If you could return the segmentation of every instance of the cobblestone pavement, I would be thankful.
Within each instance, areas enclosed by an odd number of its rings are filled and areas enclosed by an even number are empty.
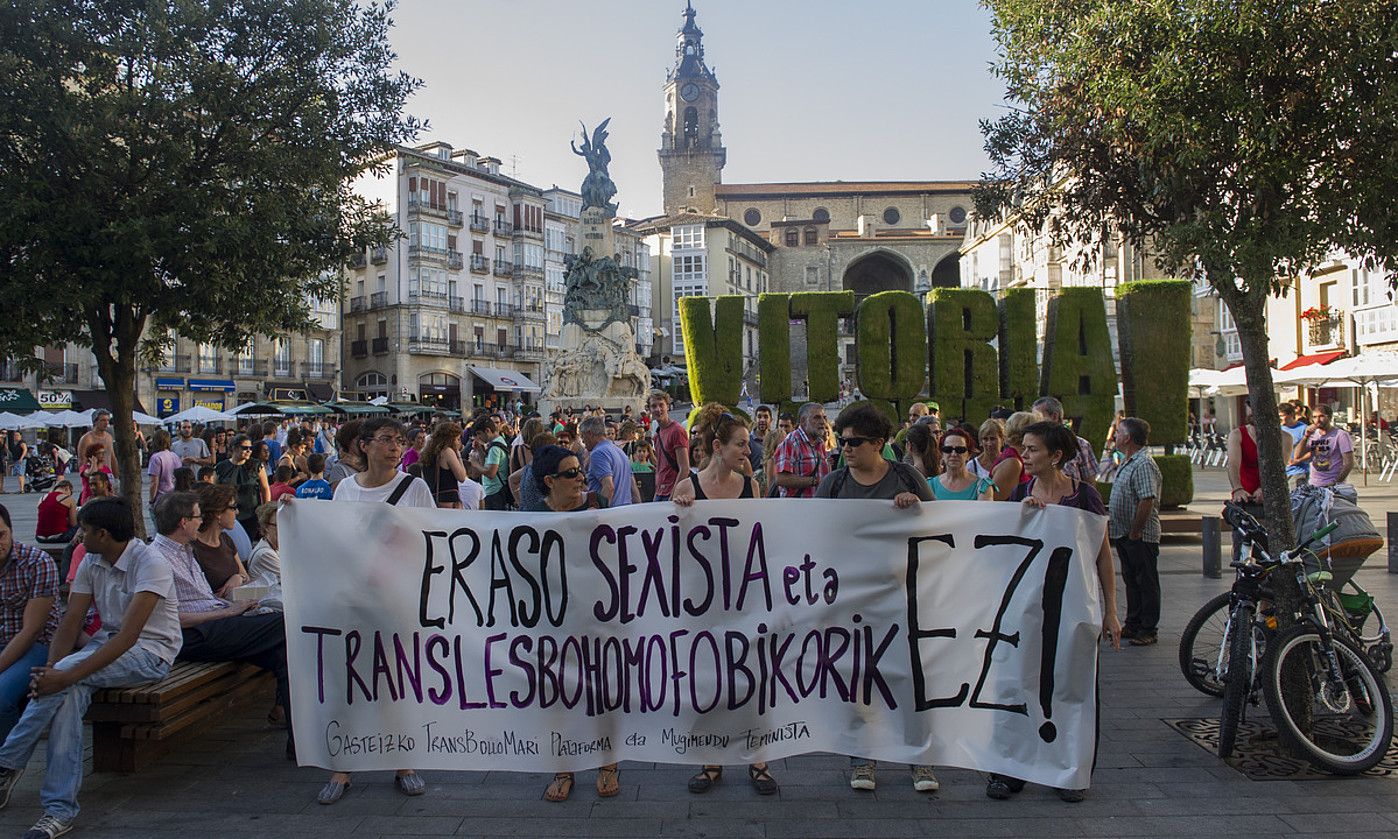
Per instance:
[[[1201,576],[1198,540],[1175,540],[1161,552],[1165,609],[1158,646],[1102,653],[1103,715],[1099,759],[1091,793],[1082,804],[1064,804],[1050,791],[1031,787],[1012,801],[987,800],[981,775],[964,770],[940,769],[941,791],[931,795],[914,793],[905,767],[884,765],[875,793],[849,789],[845,758],[815,754],[773,762],[773,772],[782,785],[780,795],[762,800],[752,792],[740,768],[730,767],[719,785],[705,796],[689,795],[684,785],[693,767],[622,763],[620,797],[599,801],[592,790],[593,773],[580,773],[571,801],[555,805],[541,799],[547,775],[494,772],[425,772],[427,795],[409,800],[393,790],[390,773],[362,773],[345,799],[331,808],[313,802],[326,773],[290,765],[281,757],[281,734],[267,730],[260,705],[177,744],[173,754],[140,775],[91,774],[85,782],[76,836],[127,839],[154,837],[411,837],[455,835],[477,837],[1019,837],[1128,837],[1202,835],[1393,837],[1398,834],[1398,778],[1251,781],[1166,726],[1162,719],[1217,716],[1217,704],[1190,689],[1177,671],[1176,646],[1182,626],[1199,604],[1229,584]],[[0,833],[20,834],[37,818],[42,748],[0,818]],[[1398,614],[1398,576],[1385,573],[1383,553],[1374,556],[1358,578],[1391,614]],[[1364,504],[1382,530],[1386,511],[1398,509],[1398,487],[1361,488]],[[1198,474],[1199,510],[1216,509],[1226,486],[1218,469]],[[23,539],[32,534],[34,497],[0,496],[16,512],[16,532]]]

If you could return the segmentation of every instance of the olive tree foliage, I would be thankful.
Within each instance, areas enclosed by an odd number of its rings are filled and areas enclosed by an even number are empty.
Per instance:
[[[0,248],[1,352],[34,365],[34,346],[74,341],[91,347],[111,398],[123,488],[134,502],[140,483],[131,422],[137,365],[168,350],[173,333],[234,350],[258,334],[283,335],[311,327],[310,300],[340,298],[340,268],[367,246],[387,243],[395,231],[386,216],[350,191],[351,181],[367,171],[386,172],[392,146],[413,138],[424,125],[402,113],[406,100],[420,82],[392,68],[396,58],[388,40],[393,4],[350,0],[0,0]]]
[[[1007,87],[1007,112],[981,124],[992,165],[977,191],[976,209],[984,218],[1019,212],[1026,227],[1044,233],[1057,243],[1101,244],[1111,230],[1159,255],[1161,270],[1207,282],[1228,308],[1238,328],[1261,450],[1277,455],[1260,459],[1266,511],[1276,545],[1294,544],[1264,319],[1267,296],[1284,293],[1302,274],[1340,249],[1372,265],[1398,266],[1398,5],[1390,0],[986,0],[1000,54],[993,69]]]

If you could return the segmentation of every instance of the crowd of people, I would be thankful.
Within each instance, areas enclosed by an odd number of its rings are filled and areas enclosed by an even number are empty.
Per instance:
[[[158,681],[176,661],[246,661],[274,673],[278,689],[268,722],[287,728],[286,756],[294,757],[283,623],[277,511],[284,503],[363,501],[422,507],[565,513],[654,501],[684,506],[708,499],[807,498],[884,500],[900,511],[943,500],[1020,502],[1034,509],[1058,503],[1108,517],[1108,534],[1094,559],[1104,602],[1103,633],[1112,646],[1153,644],[1161,605],[1157,573],[1160,473],[1146,452],[1150,426],[1140,419],[1120,417],[1103,458],[1066,426],[1060,402],[1047,396],[1025,411],[998,410],[978,424],[941,417],[936,403],[916,403],[900,428],[868,402],[849,405],[831,422],[823,405],[809,403],[789,413],[758,405],[750,417],[718,404],[698,406],[687,424],[672,416],[670,395],[655,390],[640,413],[628,407],[615,417],[598,408],[540,414],[480,411],[467,422],[403,423],[387,415],[341,422],[253,422],[238,430],[197,430],[189,423],[150,435],[148,503],[157,534],[149,544],[135,537],[137,511],[113,492],[107,419],[79,442],[81,492],[64,476],[40,502],[37,541],[66,548],[59,555],[14,541],[7,510],[0,506],[0,592],[0,741],[0,807],[4,805],[44,730],[50,731],[38,837],[55,836],[72,826],[81,778],[81,719],[95,689]],[[876,763],[852,756],[850,783],[857,790],[876,788]],[[333,772],[317,799],[331,805],[351,790],[351,775]],[[746,767],[756,793],[770,795],[780,789],[767,764]],[[689,791],[702,794],[720,781],[724,767],[708,764],[689,780]],[[1127,595],[1125,627],[1118,621],[1112,547],[1121,560]],[[427,786],[413,768],[396,772],[394,785],[405,795],[421,795]],[[561,802],[572,793],[574,773],[558,773],[546,787],[545,799]],[[598,768],[596,793],[610,797],[621,790],[617,765]],[[1024,785],[1017,779],[991,776],[986,795],[1006,799]],[[933,766],[914,766],[911,783],[920,792],[939,788]],[[1108,508],[1094,482],[1105,462],[1117,476]],[[1326,432],[1318,427],[1301,441],[1314,452]],[[1083,790],[1061,790],[1064,800],[1082,800]]]

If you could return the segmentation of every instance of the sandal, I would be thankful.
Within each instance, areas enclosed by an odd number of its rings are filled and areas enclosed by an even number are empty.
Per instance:
[[[546,789],[544,796],[546,800],[553,802],[560,802],[565,801],[569,798],[574,782],[574,773],[557,773]]]
[[[751,764],[748,768],[748,775],[753,786],[759,795],[771,795],[778,792],[779,786],[769,772],[768,767],[764,765],[760,768]]]
[[[718,782],[722,774],[722,766],[704,766],[699,773],[689,779],[687,786],[689,792],[697,794],[705,793]]]
[[[596,783],[598,797],[614,797],[619,794],[620,790],[617,765],[599,767]]]

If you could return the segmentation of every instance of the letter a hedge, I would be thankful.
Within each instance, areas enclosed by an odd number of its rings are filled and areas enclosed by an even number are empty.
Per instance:
[[[1151,424],[1151,444],[1181,444],[1187,441],[1188,369],[1192,337],[1190,326],[1191,284],[1183,280],[1150,280],[1121,284],[1116,289],[1118,343],[1125,410],[1130,415],[1144,419]]]

